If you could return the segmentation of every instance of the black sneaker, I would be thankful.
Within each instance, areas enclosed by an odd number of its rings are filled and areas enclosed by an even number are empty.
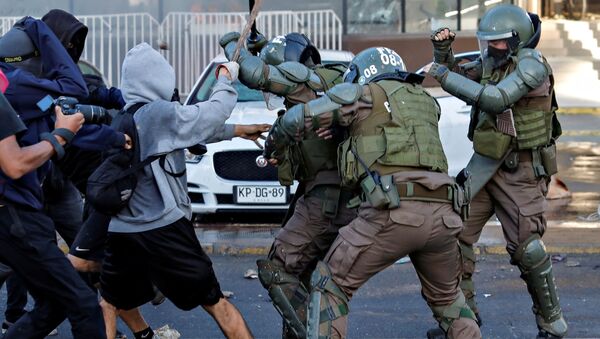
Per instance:
[[[115,339],[127,339],[127,336],[123,333],[121,331],[117,330],[116,333]]]

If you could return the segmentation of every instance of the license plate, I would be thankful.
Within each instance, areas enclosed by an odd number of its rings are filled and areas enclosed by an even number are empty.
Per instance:
[[[234,196],[237,204],[283,204],[287,203],[288,193],[288,189],[283,186],[234,186]]]

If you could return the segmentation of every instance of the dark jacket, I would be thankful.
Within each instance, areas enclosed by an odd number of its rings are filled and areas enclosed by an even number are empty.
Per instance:
[[[20,146],[28,146],[40,142],[40,134],[54,130],[54,112],[42,112],[35,103],[47,95],[54,97],[62,95],[75,97],[80,99],[88,96],[88,91],[80,71],[55,35],[44,22],[28,17],[20,23],[31,40],[41,54],[41,61],[44,72],[44,78],[39,78],[28,72],[4,63],[0,63],[0,67],[11,83],[5,93],[6,98],[18,113],[28,129],[18,139]],[[40,186],[51,164],[47,162],[35,171],[27,174],[17,180],[12,180],[0,171],[0,195],[4,201],[25,206],[36,209],[41,209],[43,204],[43,196]],[[83,149],[92,150],[104,150],[114,146],[121,146],[125,143],[123,134],[116,132],[106,125],[84,125],[73,140],[72,144]]]
[[[53,31],[76,64],[79,60],[85,47],[85,41],[88,31],[87,27],[70,13],[59,9],[53,9],[43,16],[41,20],[45,22],[49,28]],[[83,103],[101,106],[107,109],[122,109],[125,104],[121,94],[120,90],[114,87],[107,88],[102,79],[91,75],[84,75],[84,79],[90,95],[80,101]]]

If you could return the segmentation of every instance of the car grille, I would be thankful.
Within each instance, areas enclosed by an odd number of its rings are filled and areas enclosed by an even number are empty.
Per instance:
[[[263,153],[260,149],[255,151],[234,151],[218,152],[213,155],[213,161],[216,174],[223,179],[241,181],[277,181],[277,169],[273,166],[269,165],[263,168],[258,167],[255,160]]]

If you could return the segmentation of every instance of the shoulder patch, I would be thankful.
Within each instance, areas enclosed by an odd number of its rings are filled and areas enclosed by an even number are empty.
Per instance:
[[[342,83],[335,86],[326,92],[327,96],[333,101],[340,104],[344,105],[351,104],[355,102],[362,96],[363,90],[361,85],[353,83]]]

